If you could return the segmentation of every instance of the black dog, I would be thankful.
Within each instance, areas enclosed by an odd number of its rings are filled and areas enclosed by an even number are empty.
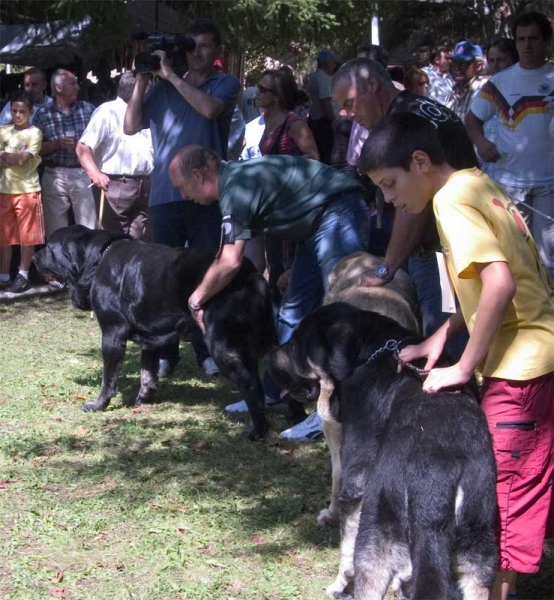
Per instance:
[[[116,392],[117,380],[124,357],[127,339],[142,345],[141,386],[134,405],[151,398],[156,386],[159,349],[190,332],[196,325],[188,309],[188,300],[214,259],[215,251],[206,249],[175,249],[162,245],[139,242],[101,230],[93,230],[77,225],[58,230],[51,237],[46,247],[35,255],[35,263],[41,272],[66,282],[72,302],[77,308],[94,311],[102,331],[103,376],[100,392],[95,401],[83,404],[83,411],[104,410]],[[207,346],[221,373],[238,386],[248,405],[253,424],[249,437],[263,437],[269,429],[264,414],[264,397],[258,371],[259,357],[276,344],[271,304],[265,280],[246,258],[232,282],[205,305],[204,320]]]
[[[395,352],[400,344],[417,342],[412,334],[389,318],[342,303],[334,303],[318,309],[303,321],[287,344],[271,352],[266,358],[270,374],[276,383],[286,389],[298,400],[329,398],[329,411],[342,425],[341,463],[342,472],[339,502],[341,533],[341,558],[338,576],[327,592],[334,597],[345,597],[350,581],[354,577],[354,597],[358,600],[381,600],[392,582],[398,592],[403,581],[412,581],[411,600],[450,600],[456,597],[456,573],[465,599],[488,600],[493,581],[497,557],[494,527],[496,511],[495,464],[491,440],[486,421],[475,398],[465,391],[442,391],[436,394],[423,393],[421,376],[409,369],[399,373]]]

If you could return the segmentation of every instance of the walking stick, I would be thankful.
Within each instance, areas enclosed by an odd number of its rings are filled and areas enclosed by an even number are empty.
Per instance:
[[[98,226],[101,230],[102,228],[102,224],[104,208],[105,200],[105,194],[104,189],[101,188],[100,195],[100,202],[98,218]],[[90,316],[90,320],[94,320],[94,313],[95,312],[91,311]]]

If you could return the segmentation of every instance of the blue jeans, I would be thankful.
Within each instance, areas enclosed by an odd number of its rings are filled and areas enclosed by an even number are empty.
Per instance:
[[[221,231],[221,212],[217,203],[206,206],[198,205],[191,201],[176,201],[160,205],[151,206],[149,210],[151,235],[154,242],[168,245],[172,247],[183,247],[188,241],[188,248],[219,248]],[[195,327],[191,336],[191,343],[199,366],[210,356],[201,331]],[[179,359],[179,346],[178,342],[161,349],[160,358],[175,362]]]
[[[328,284],[328,276],[336,264],[345,257],[358,251],[366,251],[369,243],[370,229],[370,221],[368,208],[360,192],[349,192],[335,195],[324,211],[315,230],[309,238],[297,245],[295,257],[293,263],[289,285],[283,297],[277,320],[277,333],[279,344],[284,344],[290,339],[295,329],[304,318],[320,305]],[[279,398],[279,389],[266,374],[264,378],[264,392],[273,399]]]
[[[435,250],[426,250],[409,255],[407,270],[413,281],[421,311],[423,334],[425,338],[431,336],[451,315],[442,311],[442,299],[439,273]],[[453,360],[458,361],[461,356],[469,338],[466,329],[449,340],[445,348]]]

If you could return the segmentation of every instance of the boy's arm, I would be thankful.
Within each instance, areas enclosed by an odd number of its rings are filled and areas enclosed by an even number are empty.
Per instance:
[[[513,298],[516,290],[516,286],[507,262],[493,262],[484,264],[474,264],[482,283],[482,291],[478,302],[474,326],[467,345],[459,362],[451,367],[432,370],[422,386],[425,392],[436,392],[443,388],[461,385],[467,382],[473,374],[477,366],[488,352],[489,348],[503,321],[506,310]]]
[[[406,362],[411,362],[420,358],[426,358],[427,360],[424,369],[427,370],[432,369],[440,357],[444,349],[446,342],[463,328],[464,324],[463,314],[458,306],[457,312],[450,317],[435,333],[418,345],[410,345],[402,349],[399,355],[400,359]]]
[[[12,153],[3,151],[0,154],[1,166],[9,167],[14,166],[21,166],[27,163],[34,156],[30,153],[25,151]]]

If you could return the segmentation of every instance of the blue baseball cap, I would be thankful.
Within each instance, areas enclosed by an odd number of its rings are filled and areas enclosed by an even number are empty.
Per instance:
[[[483,52],[482,48],[478,45],[471,42],[467,40],[465,40],[458,43],[455,48],[454,52],[451,56],[451,59],[456,60],[469,61],[475,58],[483,57]]]
[[[317,56],[317,62],[320,63],[327,62],[325,61],[332,60],[337,61],[337,57],[333,52],[328,49],[323,49],[325,50],[321,50]]]

